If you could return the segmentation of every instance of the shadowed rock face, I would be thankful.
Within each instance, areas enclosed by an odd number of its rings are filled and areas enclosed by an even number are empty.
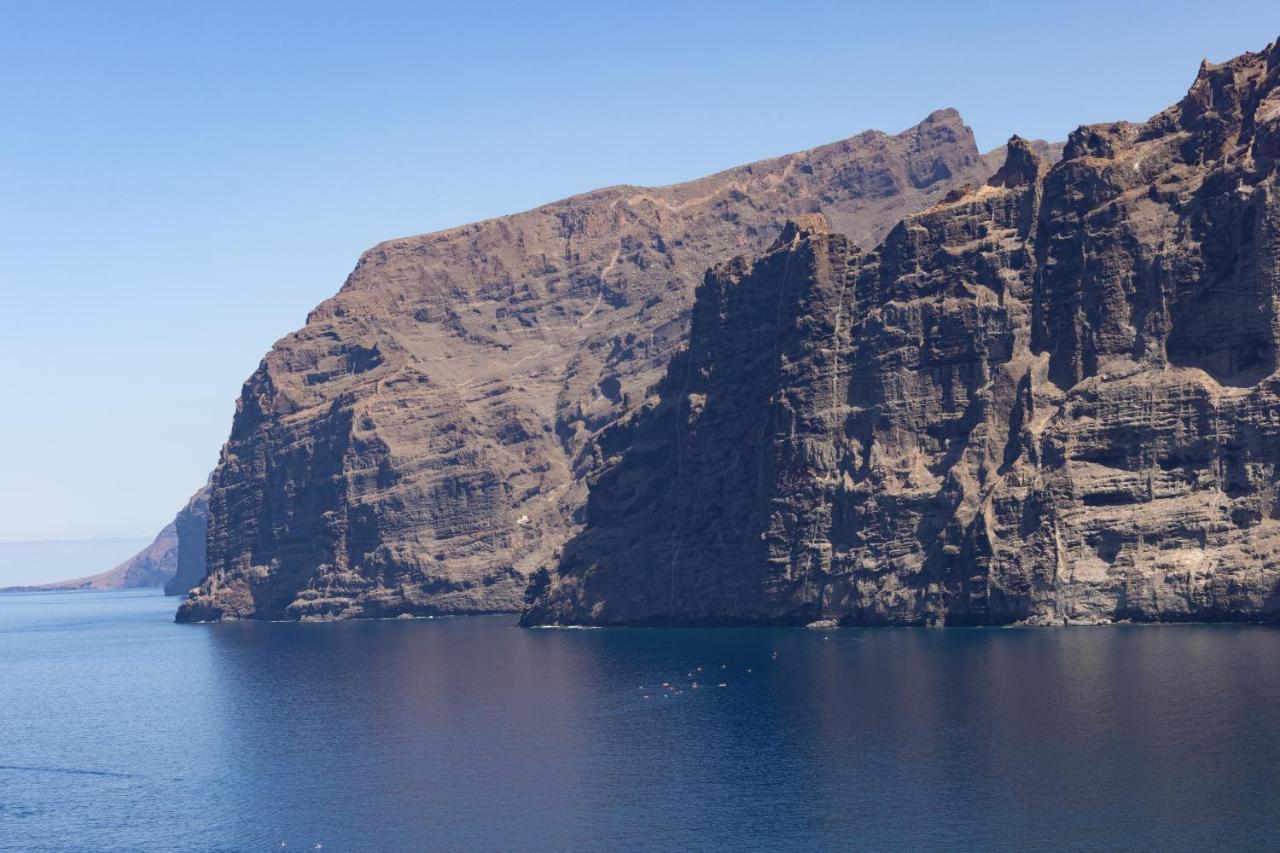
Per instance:
[[[178,542],[173,574],[164,584],[165,595],[185,595],[205,578],[206,572],[206,547],[208,515],[209,486],[205,485],[195,494],[178,514],[172,525]]]
[[[580,523],[587,474],[599,463],[595,436],[639,405],[685,338],[694,288],[708,266],[733,255],[764,250],[788,218],[820,211],[854,243],[871,247],[903,215],[937,201],[959,186],[983,180],[990,170],[956,112],[942,110],[898,137],[869,132],[852,139],[665,188],[615,187],[568,199],[530,212],[380,245],[365,254],[339,294],[313,311],[303,329],[279,341],[246,384],[209,495],[208,576],[177,615],[183,621],[229,618],[308,619],[519,610],[529,572],[550,562]]]
[[[630,623],[805,622],[831,618],[846,624],[976,624],[1183,620],[1276,620],[1280,615],[1280,189],[1280,48],[1203,67],[1184,101],[1144,123],[1085,126],[1071,135],[1062,161],[1052,168],[1021,139],[1010,140],[1006,162],[987,182],[906,219],[871,253],[816,220],[788,226],[775,246],[756,262],[740,258],[713,269],[696,295],[690,343],[641,410],[601,435],[602,466],[592,479],[585,528],[567,544],[555,571],[535,574],[523,623]]]

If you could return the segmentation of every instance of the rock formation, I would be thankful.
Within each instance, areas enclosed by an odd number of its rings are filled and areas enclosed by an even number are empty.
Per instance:
[[[193,496],[175,518],[172,524],[178,544],[172,575],[164,583],[165,595],[185,595],[203,580],[206,574],[206,546],[208,515],[209,489],[207,484]]]
[[[305,619],[520,610],[528,573],[550,561],[578,525],[586,492],[583,478],[598,462],[594,437],[640,403],[685,339],[694,288],[709,265],[738,253],[762,251],[789,217],[820,211],[855,244],[873,246],[897,220],[990,172],[958,114],[947,109],[898,136],[873,133],[662,189],[622,186],[592,192],[521,214],[380,245],[365,253],[339,294],[314,310],[303,329],[279,341],[246,384],[209,493],[208,576],[178,613],[181,621],[235,618]]]
[[[761,259],[738,258],[714,268],[696,294],[690,342],[643,405],[599,436],[602,464],[591,480],[585,527],[531,584],[524,623],[709,623],[980,624],[1182,620],[1277,620],[1280,616],[1280,157],[1280,46],[1201,69],[1185,99],[1143,124],[1114,123],[1077,129],[1053,167],[1015,136],[1002,166],[980,186],[950,192],[941,203],[905,219],[872,252],[818,217],[798,218]]]

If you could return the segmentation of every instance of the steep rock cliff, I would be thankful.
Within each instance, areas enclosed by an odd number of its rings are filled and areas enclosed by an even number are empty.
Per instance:
[[[568,199],[530,212],[380,245],[365,254],[338,295],[314,310],[303,329],[279,341],[246,384],[209,493],[208,576],[177,614],[182,621],[234,618],[304,619],[519,610],[528,573],[551,560],[578,525],[585,492],[583,477],[599,463],[594,437],[641,402],[685,337],[694,288],[709,265],[737,253],[762,251],[788,217],[821,211],[855,243],[871,246],[900,218],[986,176],[988,167],[955,111],[941,111],[897,137],[871,131],[842,142],[746,166],[688,183],[661,188],[615,187]]]
[[[755,263],[740,257],[713,270],[697,293],[690,342],[641,410],[600,436],[604,463],[592,480],[584,528],[531,584],[524,624],[787,622],[833,619],[848,624],[979,624],[1181,620],[1275,620],[1280,617],[1280,235],[1280,47],[1218,65],[1204,64],[1185,99],[1144,124],[1095,125],[1076,130],[1053,168],[1020,139],[1011,140],[1005,164],[982,187],[950,193],[943,202],[905,220],[871,253],[814,218],[788,226],[775,246]]]
[[[197,492],[177,515],[172,525],[177,541],[177,547],[172,575],[164,584],[165,595],[185,595],[200,583],[206,575],[206,545],[208,520],[209,486],[205,485]]]

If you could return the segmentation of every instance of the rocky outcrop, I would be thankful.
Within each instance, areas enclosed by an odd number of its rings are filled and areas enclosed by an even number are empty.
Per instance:
[[[206,575],[206,546],[208,519],[209,486],[205,485],[197,492],[177,515],[172,525],[178,543],[173,573],[164,585],[165,595],[185,595],[200,583]]]
[[[1006,162],[989,179],[905,220],[872,252],[817,219],[798,221],[759,260],[737,259],[713,269],[697,293],[690,342],[641,409],[600,436],[603,464],[591,483],[585,527],[531,584],[524,624],[762,623],[925,624],[1087,623],[1120,620],[1277,620],[1280,616],[1280,212],[1280,47],[1202,67],[1186,99],[1145,123],[1096,125],[1077,129],[1053,168],[1021,139],[1010,140]]]
[[[208,575],[177,615],[183,621],[241,618],[304,619],[519,610],[529,572],[550,562],[580,523],[587,474],[600,462],[595,437],[640,404],[686,336],[693,291],[708,265],[738,253],[762,251],[789,217],[820,211],[856,245],[873,246],[902,215],[936,202],[960,186],[983,180],[990,170],[955,111],[940,111],[897,137],[872,131],[838,143],[742,167],[689,183],[659,188],[613,187],[516,215],[380,245],[364,255],[339,294],[312,312],[305,328],[279,341],[246,384],[209,494]]]

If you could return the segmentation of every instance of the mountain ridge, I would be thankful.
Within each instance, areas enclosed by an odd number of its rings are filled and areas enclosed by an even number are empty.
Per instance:
[[[869,133],[667,187],[599,190],[513,215],[377,245],[363,254],[340,291],[311,312],[304,328],[279,340],[243,389],[230,437],[211,480],[207,576],[177,614],[182,621],[234,618],[322,618],[519,610],[529,572],[548,561],[577,524],[585,494],[583,477],[597,463],[594,436],[640,401],[683,339],[694,287],[708,265],[740,251],[763,249],[787,217],[819,209],[870,244],[911,209],[933,202],[965,183],[985,179],[988,165],[955,110],[942,110],[900,135]]]
[[[600,436],[607,460],[592,477],[584,527],[532,582],[522,624],[1051,624],[1126,621],[1275,621],[1280,619],[1280,302],[1280,48],[1275,43],[1222,64],[1203,64],[1185,98],[1145,122],[1084,125],[1070,135],[1061,161],[1051,167],[1022,139],[1010,140],[1005,164],[982,185],[965,187],[901,222],[869,253],[818,220],[790,225],[764,257],[740,257],[714,268],[698,292],[689,347],[673,363],[644,408]]]
[[[201,578],[203,576],[204,528],[207,509],[207,486],[198,491],[167,525],[144,548],[113,568],[103,572],[50,583],[0,588],[0,592],[29,591],[96,590],[127,588],[165,588],[167,595],[176,595],[187,590],[172,587],[175,575],[180,573],[180,566],[187,566],[183,579],[190,579],[198,565]]]

